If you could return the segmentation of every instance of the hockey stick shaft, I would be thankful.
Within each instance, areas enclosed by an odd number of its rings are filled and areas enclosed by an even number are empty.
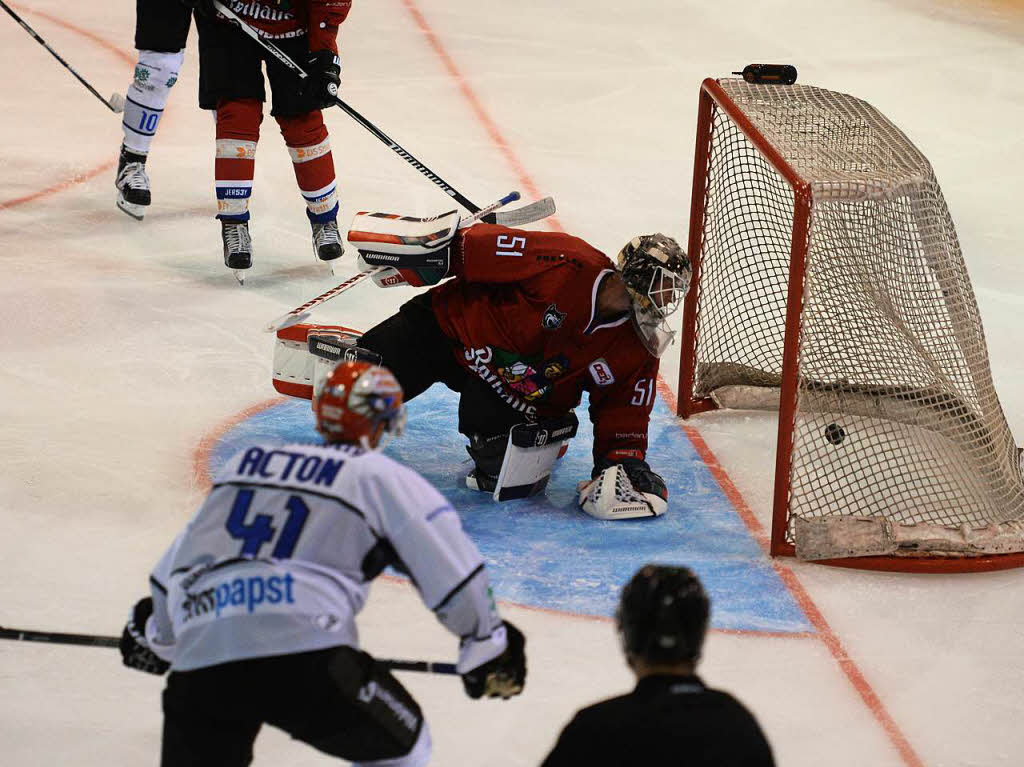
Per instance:
[[[0,0],[0,6],[27,32],[55,58],[83,85],[110,110],[115,113],[119,111],[106,99],[48,44],[3,0]]]
[[[299,323],[309,315],[309,310],[337,296],[353,287],[357,284],[389,267],[383,266],[377,266],[365,271],[360,272],[320,295],[280,317],[265,328],[265,332],[276,332]],[[507,195],[484,208],[477,211],[459,223],[461,228],[470,225],[507,204],[520,198],[519,192],[513,191]]]
[[[308,316],[310,309],[329,300],[353,287],[367,278],[389,267],[380,266],[359,272],[336,286],[287,313],[270,324],[265,328],[265,332],[277,332],[300,322]]]
[[[36,642],[44,643],[115,648],[119,647],[119,637],[110,636],[16,629],[0,627],[0,639]],[[454,664],[439,662],[389,659],[378,659],[377,662],[385,666],[390,670],[419,672],[452,675],[458,674]]]
[[[118,637],[95,635],[41,631],[25,629],[13,629],[0,627],[0,639],[4,639],[61,644],[118,648],[119,641]]]
[[[335,96],[334,103],[379,140],[431,181],[463,207],[472,213],[478,212],[480,208],[463,195],[419,160],[344,101]],[[256,30],[244,21],[234,12],[218,0],[214,0],[213,4],[220,14],[236,22],[244,33],[248,35],[271,54],[283,65],[303,81],[307,78],[307,73],[293,60],[279,48],[271,42],[262,38]]]

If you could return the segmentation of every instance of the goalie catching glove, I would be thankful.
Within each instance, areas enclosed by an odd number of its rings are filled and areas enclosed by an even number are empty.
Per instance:
[[[162,675],[169,669],[171,664],[159,657],[150,647],[145,635],[147,622],[153,611],[153,602],[151,597],[145,597],[136,604],[122,634],[119,644],[119,648],[125,666],[149,673]]]
[[[456,210],[429,218],[419,218],[379,212],[359,212],[354,218],[347,239],[359,250],[358,265],[361,270],[376,267],[388,267],[372,277],[379,287],[402,285],[418,287],[436,284],[452,273],[452,259],[458,256],[457,234],[461,218]]]
[[[525,636],[510,622],[504,621],[501,628],[505,631],[507,646],[501,654],[461,675],[466,693],[470,698],[477,699],[483,697],[498,697],[506,699],[521,693],[525,684],[526,673]]]
[[[645,461],[634,458],[624,458],[615,463],[605,458],[595,466],[592,481],[581,482],[578,488],[580,507],[589,515],[599,519],[627,519],[641,517],[661,516],[667,509],[668,490],[663,480],[657,473],[653,472]]]

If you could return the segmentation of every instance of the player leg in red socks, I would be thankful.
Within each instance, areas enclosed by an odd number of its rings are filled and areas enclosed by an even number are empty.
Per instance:
[[[254,99],[225,100],[220,101],[217,110],[215,179],[218,208],[217,218],[221,220],[225,265],[234,270],[241,282],[240,270],[250,269],[252,263],[252,244],[248,229],[249,213],[248,209],[254,175],[255,155],[263,115],[261,102]]]
[[[343,245],[337,223],[339,205],[335,172],[328,133],[320,110],[314,110],[301,115],[276,117],[291,156],[298,186],[307,206],[307,215],[311,224],[314,253],[321,261],[332,261],[343,255]]]

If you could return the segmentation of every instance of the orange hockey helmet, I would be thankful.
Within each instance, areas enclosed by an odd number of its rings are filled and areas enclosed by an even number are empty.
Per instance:
[[[370,450],[382,447],[389,437],[401,435],[406,419],[402,388],[390,371],[383,367],[360,361],[343,361],[334,369],[313,401],[317,429],[328,442],[357,443]]]

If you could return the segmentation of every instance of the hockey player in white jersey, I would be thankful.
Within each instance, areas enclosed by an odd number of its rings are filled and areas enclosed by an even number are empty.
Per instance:
[[[122,124],[123,136],[115,182],[118,208],[137,220],[142,220],[151,201],[150,183],[146,168],[147,158],[171,90],[177,81],[184,56],[187,38],[195,6],[210,7],[210,0],[136,0],[135,47],[138,53],[132,82],[127,92]]]
[[[365,602],[370,581],[390,565],[409,574],[425,603],[460,641],[456,666],[470,697],[510,697],[521,692],[526,676],[523,634],[498,615],[480,553],[461,528],[458,516],[443,496],[417,473],[376,451],[388,437],[401,433],[405,418],[401,387],[388,370],[362,362],[341,362],[314,399],[315,421],[327,444],[255,444],[237,453],[216,476],[209,496],[154,569],[150,578],[152,596],[138,602],[120,640],[125,665],[158,674],[171,670],[164,693],[163,767],[249,765],[254,740],[262,723],[271,724],[326,753],[364,765],[412,767],[428,763],[431,739],[417,702],[387,670],[359,648],[354,618]]]

